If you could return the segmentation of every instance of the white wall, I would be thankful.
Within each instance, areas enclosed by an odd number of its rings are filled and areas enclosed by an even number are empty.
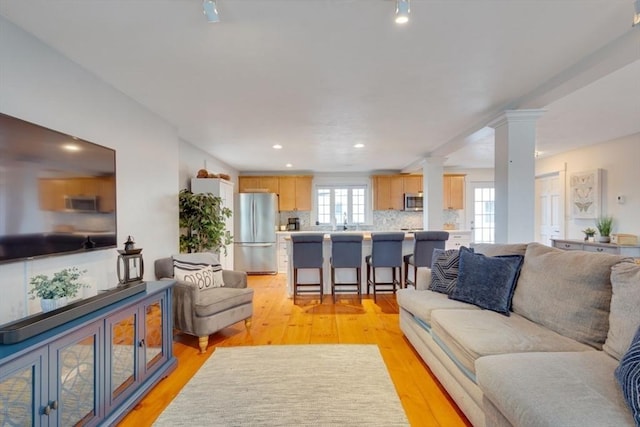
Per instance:
[[[603,169],[602,192],[602,215],[613,215],[614,221],[613,232],[627,233],[640,235],[640,133],[569,152],[547,158],[539,159],[536,163],[536,175],[542,175],[566,169],[567,180],[572,173],[599,169]],[[585,227],[594,226],[594,220],[586,219],[573,219],[566,217],[566,238],[579,239],[585,237],[581,232]],[[617,199],[618,194],[624,196],[626,200],[624,204],[618,204]],[[569,206],[565,203],[565,211],[567,215],[571,212]],[[569,194],[568,183],[565,194]]]
[[[225,173],[231,176],[231,181],[237,184],[238,180],[238,171],[230,166],[224,163],[192,144],[184,140],[180,140],[179,147],[179,179],[180,189],[186,188],[190,189],[191,178],[195,178],[199,169],[205,169],[211,173]],[[234,187],[237,189],[237,185]]]
[[[117,153],[117,208],[118,242],[123,243],[128,235],[133,235],[138,247],[142,247],[146,263],[145,280],[154,279],[153,260],[176,252],[178,247],[177,192],[179,188],[178,167],[179,143],[175,130],[165,121],[11,23],[0,17],[0,111],[7,114],[115,149]],[[0,265],[0,324],[16,319],[39,310],[37,302],[27,299],[28,279],[38,273],[50,274],[63,268],[73,266],[88,270],[85,278],[92,288],[86,294],[117,285],[116,268],[117,254],[115,250],[102,250],[91,253],[51,257],[45,259]]]

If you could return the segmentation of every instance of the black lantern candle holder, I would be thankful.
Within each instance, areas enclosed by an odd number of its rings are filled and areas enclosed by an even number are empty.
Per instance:
[[[135,243],[130,235],[124,244],[125,250],[118,250],[119,256],[118,255],[117,271],[118,279],[120,284],[125,284],[142,281],[144,273],[144,262],[141,254],[142,248],[135,248]]]

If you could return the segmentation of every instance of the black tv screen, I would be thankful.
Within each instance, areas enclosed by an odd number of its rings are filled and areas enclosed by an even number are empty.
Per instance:
[[[115,150],[102,146],[0,113],[0,264],[30,258],[116,247],[116,179]]]

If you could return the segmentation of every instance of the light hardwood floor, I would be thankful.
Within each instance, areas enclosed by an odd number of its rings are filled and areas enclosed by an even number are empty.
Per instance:
[[[254,289],[254,315],[250,332],[246,332],[242,321],[211,336],[207,353],[203,355],[198,353],[197,338],[177,333],[174,337],[174,353],[178,360],[178,366],[172,374],[162,381],[129,413],[119,426],[144,426],[152,423],[214,351],[215,347],[235,346],[326,343],[377,344],[381,352],[404,408],[412,426],[440,426],[444,427],[467,426],[471,425],[446,393],[403,335],[398,325],[398,307],[393,294],[379,295],[377,305],[372,298],[364,297],[361,305],[349,295],[341,295],[337,303],[333,304],[331,296],[325,296],[324,304],[318,304],[318,299],[310,295],[297,298],[296,306],[286,295],[285,275],[269,276],[249,276],[249,286]]]

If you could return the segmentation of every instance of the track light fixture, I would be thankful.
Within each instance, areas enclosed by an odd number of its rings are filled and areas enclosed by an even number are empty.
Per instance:
[[[404,24],[409,21],[409,17],[410,9],[409,0],[396,0],[395,22],[399,24]]]
[[[215,23],[220,21],[219,15],[216,6],[215,0],[203,0],[203,12],[206,18],[209,23]]]
[[[634,4],[635,10],[634,16],[633,18],[633,22],[632,26],[636,27],[635,26],[640,24],[640,0],[635,0]]]

